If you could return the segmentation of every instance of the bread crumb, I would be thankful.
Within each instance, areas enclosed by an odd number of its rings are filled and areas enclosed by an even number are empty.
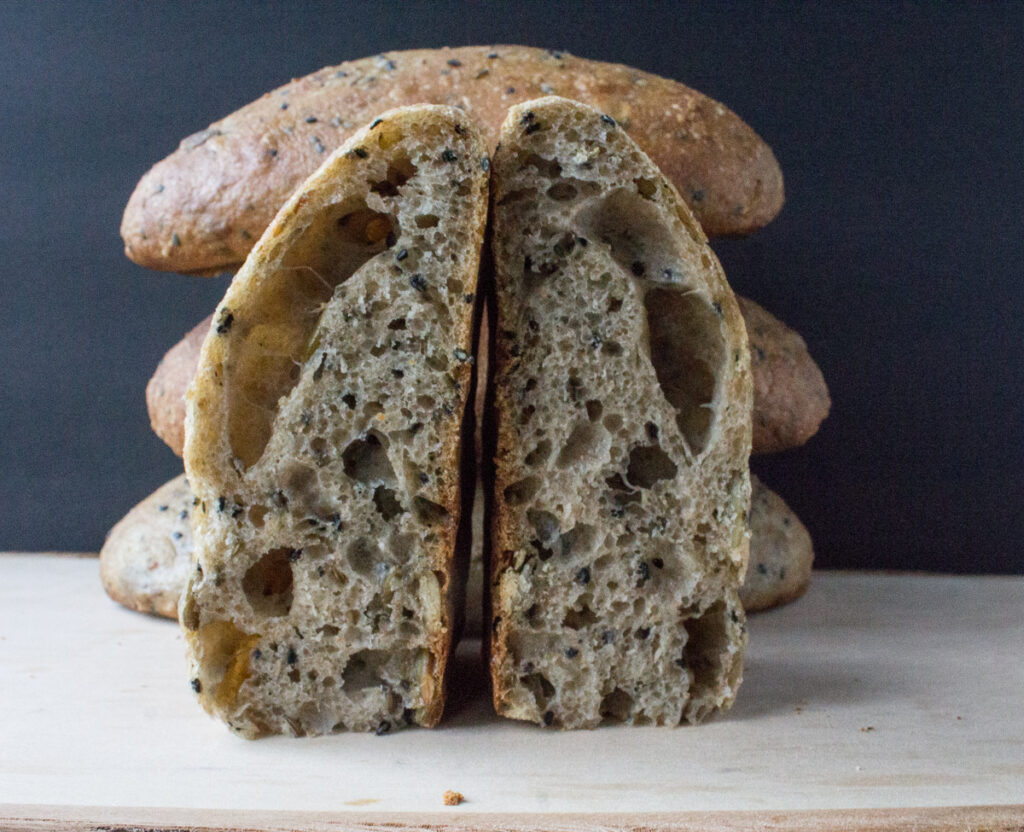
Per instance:
[[[875,730],[874,726],[867,726],[860,728],[861,732],[870,732]]]
[[[443,797],[443,803],[447,806],[454,806],[463,803],[465,800],[464,796],[459,792],[451,790],[445,790]]]

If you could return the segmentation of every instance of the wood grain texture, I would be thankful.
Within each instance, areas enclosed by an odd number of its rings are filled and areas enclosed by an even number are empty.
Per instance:
[[[488,705],[475,645],[464,646],[457,659],[450,706],[440,727],[388,736],[338,735],[318,739],[242,741],[202,713],[188,687],[181,636],[174,623],[126,611],[103,595],[95,560],[10,553],[0,558],[0,828],[7,830],[126,828],[283,829],[361,829],[390,822],[398,829],[491,828],[532,829],[812,828],[817,829],[1017,829],[1024,814],[1024,673],[1018,655],[1024,639],[1024,578],[971,578],[819,572],[799,603],[753,618],[746,679],[733,712],[701,727],[672,729],[611,727],[567,734],[497,719]],[[442,812],[441,797],[448,788],[463,793],[468,802]]]
[[[842,810],[779,812],[704,812],[673,814],[658,813],[585,815],[545,814],[480,814],[453,809],[442,812],[391,814],[386,816],[364,813],[329,814],[306,812],[238,812],[125,808],[77,808],[0,805],[0,821],[9,832],[242,832],[496,832],[736,832],[743,830],[829,832],[944,832],[1018,832],[1024,828],[1024,806],[970,806],[846,811]]]

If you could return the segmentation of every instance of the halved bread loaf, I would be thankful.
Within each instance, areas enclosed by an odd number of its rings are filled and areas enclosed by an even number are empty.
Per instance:
[[[752,386],[746,332],[736,301],[700,228],[672,185],[611,117],[565,99],[546,97],[511,109],[494,158],[492,201],[496,302],[493,375],[495,463],[491,523],[491,668],[496,708],[502,715],[566,728],[595,726],[605,718],[634,724],[695,722],[732,702],[739,684],[746,623],[737,593],[747,561]]]
[[[314,735],[349,729],[385,733],[406,724],[435,725],[443,712],[445,670],[458,628],[469,534],[464,492],[471,492],[472,439],[473,352],[478,265],[486,216],[489,161],[481,137],[464,113],[449,107],[417,106],[383,113],[338,150],[286,203],[231,284],[206,337],[187,407],[185,464],[199,503],[194,514],[195,566],[181,606],[193,686],[205,707],[247,738],[269,733]]]
[[[754,389],[752,454],[767,453],[800,446],[812,437],[828,414],[831,403],[827,386],[821,372],[800,335],[755,302],[736,294],[748,333]],[[202,341],[212,321],[210,315],[166,353],[147,386],[147,405],[153,431],[178,455],[182,453],[184,430],[184,394],[195,373]]]

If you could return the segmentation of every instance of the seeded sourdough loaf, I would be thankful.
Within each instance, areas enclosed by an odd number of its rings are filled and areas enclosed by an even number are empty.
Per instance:
[[[520,46],[475,46],[452,49],[391,52],[329,67],[280,87],[182,142],[176,151],[153,167],[139,182],[125,210],[121,231],[129,258],[149,268],[187,272],[215,272],[240,263],[289,194],[357,127],[385,108],[420,103],[447,104],[462,108],[479,123],[492,149],[508,106],[549,93],[571,96],[614,116],[677,186],[709,234],[744,234],[763,226],[780,211],[784,198],[782,174],[768,145],[747,125],[723,105],[679,83],[625,66],[583,59],[565,53]]]
[[[815,434],[830,409],[829,393],[821,372],[799,335],[753,301],[736,295],[748,332],[754,388],[752,454],[769,453],[802,445]],[[153,429],[178,456],[182,453],[185,408],[184,395],[194,374],[203,337],[212,320],[212,315],[198,325],[165,355],[147,386],[147,405]]]
[[[193,517],[197,561],[180,607],[193,686],[205,708],[248,738],[270,733],[317,735],[345,729],[387,732],[407,724],[435,725],[443,712],[445,669],[460,622],[468,545],[468,503],[472,479],[472,363],[477,274],[486,216],[489,161],[482,138],[465,114],[451,107],[417,106],[384,113],[360,130],[289,199],[234,279],[217,310],[188,396],[185,466],[199,503]]]
[[[804,594],[810,582],[814,555],[811,538],[806,528],[779,495],[769,489],[756,477],[751,476],[752,489],[750,518],[751,538],[749,565],[740,593],[741,600],[747,613],[765,610],[794,601]]]
[[[752,386],[745,328],[735,299],[700,227],[671,184],[610,117],[563,98],[548,97],[512,108],[503,127],[492,176],[492,225],[496,296],[493,379],[494,462],[491,521],[491,670],[495,707],[501,715],[565,728],[592,727],[606,719],[637,724],[695,722],[731,704],[740,681],[746,624],[737,593],[747,562]]]
[[[100,553],[100,573],[103,586],[109,596],[122,605],[138,611],[177,619],[178,603],[188,577],[193,544],[190,514],[193,507],[193,495],[183,474],[165,484],[137,505],[111,529]]]

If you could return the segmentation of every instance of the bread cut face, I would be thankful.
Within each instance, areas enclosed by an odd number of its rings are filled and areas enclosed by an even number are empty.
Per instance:
[[[249,257],[217,309],[187,401],[185,463],[198,503],[194,513],[195,565],[181,607],[193,687],[204,707],[247,738],[270,733],[316,735],[347,729],[386,733],[410,723],[433,726],[442,714],[444,673],[458,625],[467,544],[461,491],[473,488],[459,461],[473,462],[471,429],[472,361],[479,256],[486,216],[489,160],[477,130],[462,112],[449,107],[419,106],[385,112],[346,143],[287,202]]]
[[[505,716],[563,728],[594,727],[605,719],[636,724],[695,722],[732,702],[740,681],[746,622],[737,594],[747,561],[752,385],[744,324],[730,288],[699,227],[673,187],[610,117],[568,100],[549,96],[511,109],[494,160],[492,203],[497,318],[494,327],[494,484],[491,517],[491,671],[496,709]]]

